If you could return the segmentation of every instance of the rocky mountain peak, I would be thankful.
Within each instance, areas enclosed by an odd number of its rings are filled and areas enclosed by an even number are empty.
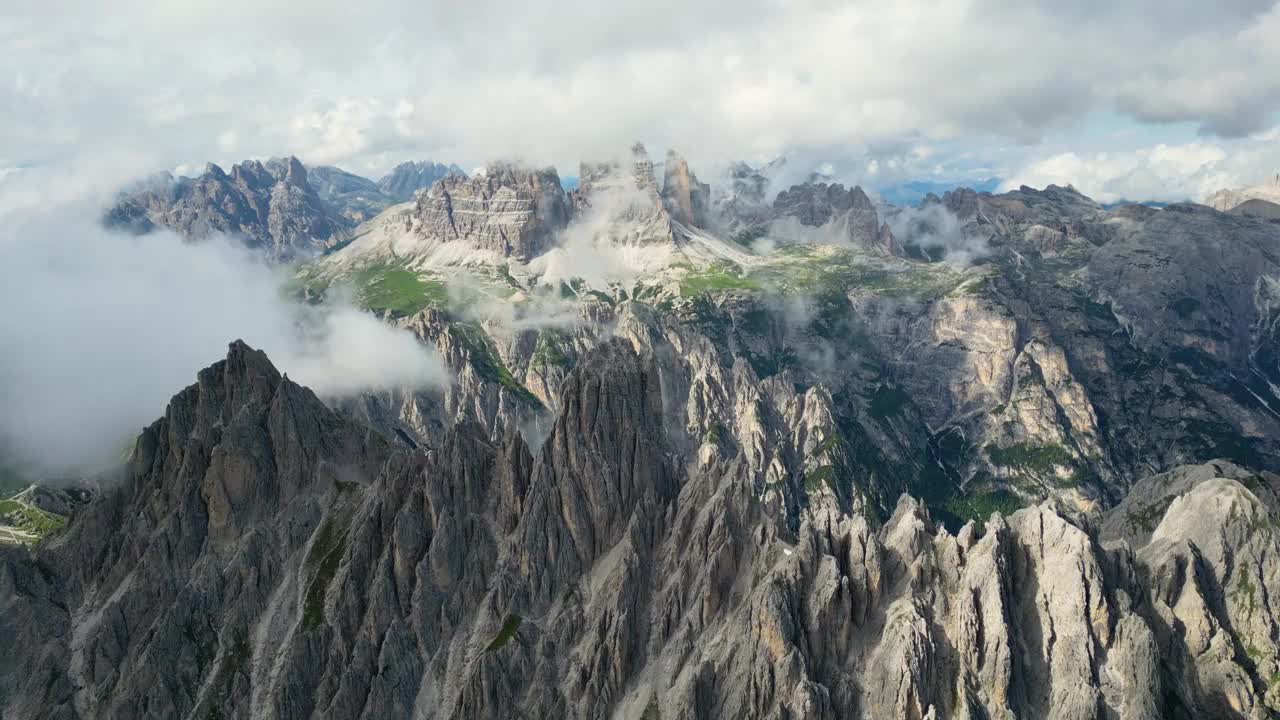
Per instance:
[[[267,163],[251,160],[233,165],[230,174],[211,162],[198,178],[179,178],[163,187],[146,183],[122,194],[113,208],[106,213],[105,222],[110,226],[146,233],[157,226],[166,227],[191,240],[201,240],[217,232],[239,238],[249,247],[260,250],[271,259],[286,260],[313,254],[344,238],[350,227],[349,221],[322,200],[309,183],[305,167],[295,158],[272,160]]]
[[[268,189],[274,185],[277,179],[259,160],[249,160],[244,162],[233,165],[230,175],[231,180],[245,189],[254,191]]]
[[[549,248],[555,234],[568,223],[570,216],[569,202],[555,170],[551,168],[534,170],[507,163],[497,163],[489,167],[484,174],[472,178],[451,174],[439,180],[426,192],[419,195],[414,210],[415,232],[426,239],[438,242],[461,242],[479,250],[528,261]]]
[[[466,176],[465,172],[456,165],[446,165],[426,160],[401,163],[385,176],[377,181],[377,188],[394,201],[399,202],[411,199],[419,191],[430,187],[439,180],[449,175]]]
[[[673,150],[669,150],[664,165],[664,181],[662,191],[662,196],[665,206],[675,220],[689,226],[704,226],[708,224],[711,190],[710,185],[700,182],[690,169],[686,160]]]
[[[778,218],[794,218],[800,225],[817,228],[833,227],[848,238],[849,242],[856,246],[889,254],[900,252],[887,226],[880,223],[874,204],[859,186],[847,189],[840,183],[809,182],[792,186],[778,194],[773,203],[773,215]]]
[[[286,171],[283,178],[284,182],[299,187],[309,188],[307,170],[297,157],[291,155],[286,160]]]
[[[1272,203],[1280,203],[1280,173],[1256,185],[1235,189],[1221,189],[1211,194],[1204,200],[1204,204],[1223,212],[1231,210],[1250,200],[1260,200]]]
[[[601,218],[610,228],[610,232],[620,244],[637,245],[675,244],[677,231],[656,180],[654,167],[643,144],[638,142],[631,147],[632,162],[629,169],[624,169],[616,162],[584,162],[580,164],[579,187],[570,194],[569,201],[575,213],[587,213],[600,195],[609,195],[609,201],[602,205],[609,212],[609,217]],[[699,191],[691,185],[690,206],[694,202],[693,195]]]
[[[617,336],[594,347],[567,376],[551,434],[532,454],[518,434],[494,436],[469,419],[447,429],[429,451],[390,451],[378,435],[340,416],[277,372],[263,354],[238,341],[139,438],[129,481],[86,506],[66,530],[32,552],[0,549],[0,627],[20,651],[0,655],[0,691],[6,715],[78,718],[158,713],[178,717],[575,717],[950,717],[970,715],[1032,717],[1268,717],[1280,704],[1268,681],[1279,669],[1272,583],[1280,547],[1280,477],[1219,462],[1183,467],[1143,481],[1092,530],[1046,502],[948,531],[917,498],[901,497],[883,523],[826,502],[813,503],[790,528],[772,518],[734,461],[673,468],[679,445],[664,423],[665,385],[680,379],[629,340]]]

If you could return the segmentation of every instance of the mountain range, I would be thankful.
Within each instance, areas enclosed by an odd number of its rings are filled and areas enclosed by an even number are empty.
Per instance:
[[[169,173],[160,173],[122,192],[116,203],[105,213],[106,226],[144,233],[163,226],[193,240],[218,232],[235,236],[272,259],[285,261],[316,254],[349,238],[353,227],[393,204],[411,199],[415,192],[450,174],[463,174],[460,168],[423,161],[402,163],[377,183],[329,165],[307,169],[296,157],[239,163],[228,173],[212,162],[198,178],[176,177]]]
[[[106,222],[139,233],[166,226],[193,242],[222,231],[294,267],[297,298],[317,305],[346,286],[363,307],[441,355],[453,382],[323,399],[286,377],[264,353],[238,341],[175,396],[135,441],[127,462],[70,497],[15,496],[0,515],[23,514],[22,543],[0,546],[0,632],[18,651],[0,654],[0,705],[5,717],[372,718],[614,717],[625,718],[1272,718],[1280,708],[1280,397],[1280,226],[1261,213],[1187,203],[1106,208],[1070,187],[930,193],[908,208],[820,179],[774,188],[767,169],[740,164],[708,184],[675,152],[656,165],[638,143],[626,162],[584,163],[570,192],[555,171],[496,162],[469,176],[440,166],[414,166],[377,185],[333,168],[306,168],[295,159],[210,168],[198,179],[162,177],[124,192]]]
[[[1280,203],[1280,174],[1277,174],[1273,179],[1265,183],[1238,189],[1223,189],[1211,194],[1205,199],[1205,204],[1222,211],[1229,211],[1249,201],[1262,201],[1273,204]]]

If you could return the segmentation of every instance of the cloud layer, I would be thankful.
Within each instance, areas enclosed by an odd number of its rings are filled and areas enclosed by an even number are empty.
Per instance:
[[[413,336],[349,307],[303,308],[282,295],[283,276],[228,241],[217,239],[191,245],[166,232],[137,237],[106,233],[97,225],[91,193],[66,203],[55,200],[62,175],[24,177],[21,184],[49,205],[40,208],[0,206],[0,338],[0,446],[47,470],[66,471],[103,461],[117,453],[146,424],[163,413],[168,397],[193,381],[197,370],[225,356],[228,343],[238,337],[266,351],[278,367],[319,394],[337,396],[392,386],[423,387],[448,382],[448,374],[437,354],[418,343]],[[8,193],[7,181],[0,180],[0,197],[18,197]]]
[[[1003,185],[1004,189],[1011,189],[1023,184],[1039,188],[1051,183],[1062,185],[1070,184],[1096,200],[1107,203],[1125,200],[1202,201],[1216,190],[1254,184],[1262,181],[1280,167],[1280,138],[1271,132],[1246,143],[1227,143],[1202,140],[1179,144],[1161,144],[1131,150],[1093,153],[1066,151],[1033,161],[1012,175]]]
[[[855,147],[877,158],[872,174],[897,161],[925,166],[931,144],[961,138],[992,147],[1036,141],[1096,112],[1111,112],[1144,123],[1189,123],[1208,135],[1235,137],[1268,129],[1280,104],[1280,40],[1280,6],[1270,0],[1212,3],[1166,0],[1007,3],[989,0],[871,2],[818,0],[656,0],[642,4],[563,0],[551,14],[540,5],[503,0],[457,3],[387,0],[356,4],[324,0],[297,6],[246,0],[205,0],[162,7],[141,0],[47,3],[18,0],[19,10],[0,20],[0,38],[10,75],[0,90],[0,164],[45,162],[86,145],[143,135],[169,164],[294,152],[312,163],[334,163],[373,173],[404,157],[431,155],[467,164],[505,155],[568,166],[642,137],[658,148],[677,146],[695,161],[769,156],[797,147]]]

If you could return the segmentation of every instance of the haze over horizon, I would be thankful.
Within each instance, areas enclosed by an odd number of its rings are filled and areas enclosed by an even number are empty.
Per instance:
[[[1211,4],[1187,2],[1005,4],[978,0],[936,6],[923,0],[892,4],[807,2],[661,2],[626,8],[572,0],[552,14],[504,0],[485,2],[479,12],[439,2],[311,3],[303,10],[238,0],[159,9],[144,2],[39,4],[22,0],[19,12],[0,18],[0,37],[12,74],[0,90],[0,179],[32,167],[79,167],[102,153],[132,157],[139,171],[197,172],[206,163],[295,154],[309,164],[330,164],[375,177],[402,160],[430,158],[469,167],[509,156],[574,174],[579,161],[611,156],[638,138],[658,153],[676,147],[706,174],[732,160],[764,161],[780,155],[827,165],[835,178],[877,189],[915,181],[951,182],[1000,177],[1004,186],[1070,184],[1100,201],[1198,199],[1219,188],[1256,184],[1280,169],[1280,75],[1264,71],[1280,62],[1280,5],[1264,0]]]

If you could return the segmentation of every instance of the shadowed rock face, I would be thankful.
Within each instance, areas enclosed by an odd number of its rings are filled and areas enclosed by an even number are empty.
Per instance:
[[[1274,222],[1280,222],[1280,203],[1259,199],[1252,199],[1244,201],[1230,210],[1231,214],[1244,217],[1262,219]]]
[[[668,151],[664,168],[663,201],[674,219],[686,225],[705,227],[709,222],[708,212],[710,205],[710,185],[700,182],[689,168],[688,162],[673,151]]]
[[[428,450],[395,450],[380,435],[339,415],[276,371],[263,354],[239,343],[171,401],[165,415],[139,436],[125,484],[108,490],[36,550],[0,548],[0,629],[18,650],[0,655],[0,695],[6,717],[443,718],[541,717],[770,718],[1033,717],[1064,718],[1263,717],[1278,709],[1275,595],[1280,576],[1280,478],[1221,463],[1187,467],[1145,479],[1091,530],[1042,505],[949,533],[916,501],[904,496],[882,525],[845,509],[839,496],[817,492],[792,527],[757,494],[744,457],[680,463],[681,441],[667,419],[677,378],[665,376],[655,356],[617,338],[586,352],[562,383],[550,435],[532,451],[515,432],[490,433],[468,420],[446,430]]]

